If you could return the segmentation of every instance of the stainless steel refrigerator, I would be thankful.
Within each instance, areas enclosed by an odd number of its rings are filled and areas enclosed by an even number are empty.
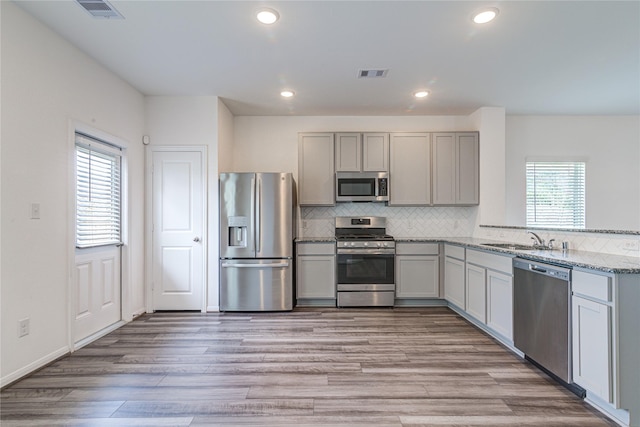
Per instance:
[[[222,173],[220,180],[220,311],[284,311],[293,309],[294,300],[293,279],[293,254],[295,193],[293,179],[291,173]]]

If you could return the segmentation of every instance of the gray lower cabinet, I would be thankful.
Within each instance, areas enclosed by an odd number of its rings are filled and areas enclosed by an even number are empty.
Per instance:
[[[513,291],[512,256],[500,255],[483,251],[467,249],[466,254],[466,312],[504,338],[507,344],[512,344],[513,338]]]
[[[419,299],[438,298],[440,294],[439,289],[439,245],[436,243],[409,243],[397,242],[396,247],[395,271],[396,279],[396,299]]]
[[[296,245],[297,252],[296,257],[296,300],[298,306],[336,306],[336,270],[335,243],[331,242],[298,242]]]
[[[444,297],[449,302],[464,310],[466,305],[465,303],[466,291],[465,266],[465,248],[460,246],[444,244]]]

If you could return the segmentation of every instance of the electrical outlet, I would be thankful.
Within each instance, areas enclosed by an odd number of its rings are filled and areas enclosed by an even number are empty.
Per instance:
[[[40,219],[40,204],[38,203],[31,203],[30,210],[30,218],[33,219]]]
[[[637,240],[625,240],[623,244],[623,249],[625,250],[632,251],[636,251],[640,250],[640,242]]]
[[[407,227],[408,229],[412,229],[413,228],[413,224],[411,220],[407,220]]]
[[[18,337],[23,337],[29,334],[30,330],[30,321],[29,317],[24,319],[18,321]]]
[[[307,229],[308,228],[308,224],[307,220],[303,220],[302,224],[303,228],[303,229]]]

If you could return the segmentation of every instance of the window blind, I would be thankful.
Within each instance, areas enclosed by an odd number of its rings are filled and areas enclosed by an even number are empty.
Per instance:
[[[568,228],[585,228],[585,162],[526,162],[526,226]]]
[[[84,248],[121,243],[121,156],[120,149],[93,139],[81,134],[76,134],[76,247]]]

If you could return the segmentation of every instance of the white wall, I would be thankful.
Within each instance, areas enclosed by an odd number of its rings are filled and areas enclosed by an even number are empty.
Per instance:
[[[504,224],[506,203],[505,196],[506,181],[505,162],[505,108],[491,107],[483,107],[474,112],[470,117],[473,121],[475,127],[480,133],[480,176],[479,180],[480,190],[480,203],[477,224]]]
[[[218,161],[218,139],[219,101],[217,97],[211,96],[190,97],[152,96],[145,99],[146,122],[146,132],[150,137],[150,150],[155,146],[203,146],[207,148],[207,183],[208,205],[207,220],[208,226],[206,247],[207,251],[208,273],[207,282],[207,299],[206,303],[208,311],[217,311],[219,306],[218,301]],[[225,128],[231,128],[228,119],[221,119],[225,124]],[[147,239],[148,245],[151,240]]]
[[[506,162],[507,184],[506,188],[507,210],[506,223],[510,225],[525,225],[525,161],[527,157],[542,157],[577,158],[586,160],[586,228],[617,230],[640,230],[640,116],[506,116]]]
[[[71,123],[81,123],[128,142],[130,212],[129,219],[130,234],[125,252],[129,268],[126,274],[131,286],[127,290],[124,317],[129,319],[132,314],[143,309],[143,191],[143,151],[141,141],[144,120],[142,95],[25,13],[12,3],[1,1],[2,104],[1,129],[2,152],[1,177],[2,190],[1,247],[2,258],[1,297],[1,384],[6,384],[69,351],[69,283],[73,259],[72,224],[73,170],[73,145],[70,139]],[[18,319],[30,318],[30,334],[20,339],[17,335]],[[29,218],[30,203],[40,203],[42,219],[34,220]]]
[[[218,165],[219,173],[231,171],[233,164],[233,146],[235,138],[234,133],[234,117],[226,105],[220,100],[218,100]]]

